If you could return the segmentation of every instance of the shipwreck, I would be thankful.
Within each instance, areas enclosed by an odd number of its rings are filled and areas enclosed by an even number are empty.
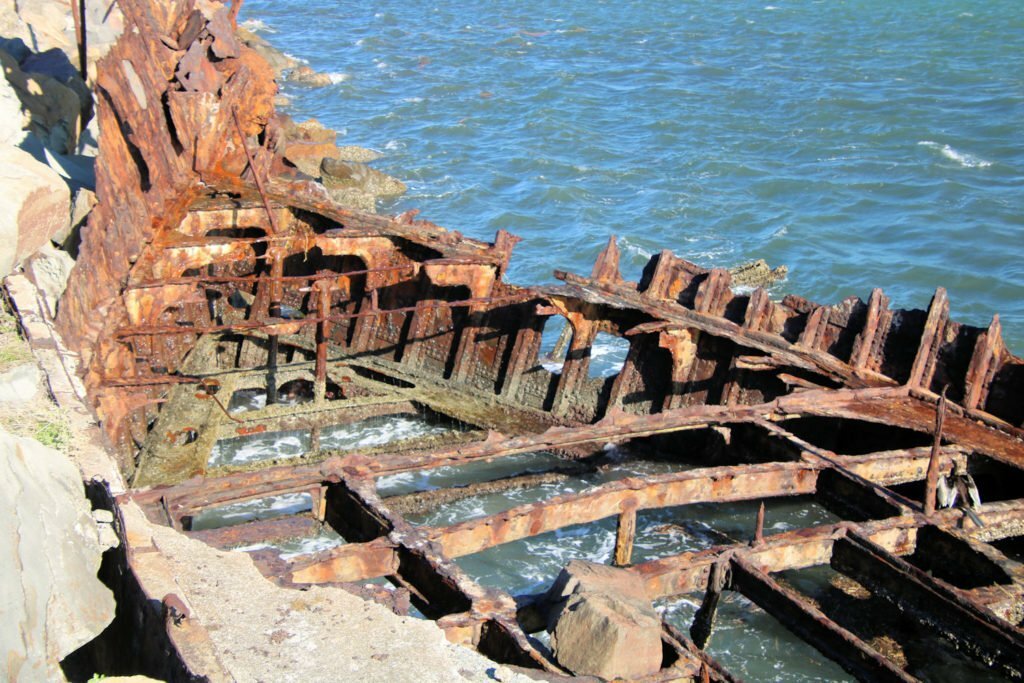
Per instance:
[[[736,679],[704,649],[720,593],[737,591],[860,680],[917,680],[907,663],[880,650],[863,623],[905,620],[928,632],[936,648],[953,650],[1012,680],[1024,679],[1024,362],[1004,346],[998,316],[984,329],[951,321],[946,291],[939,287],[926,310],[893,310],[881,289],[828,306],[790,295],[776,302],[763,290],[734,292],[728,270],[701,268],[665,250],[651,258],[637,283],[621,278],[614,236],[587,275],[557,272],[557,286],[517,286],[503,280],[518,238],[502,230],[488,243],[407,215],[386,217],[344,209],[284,158],[287,145],[272,99],[277,89],[267,63],[237,40],[231,7],[119,0],[128,29],[99,67],[96,92],[101,141],[95,208],[55,321],[65,357],[75,359],[85,395],[127,486],[112,501],[115,511],[132,502],[150,519],[224,549],[312,535],[326,524],[346,543],[284,559],[271,549],[251,552],[262,574],[283,587],[342,584],[404,612],[412,606],[449,637],[497,661],[558,677],[579,674],[530,637],[547,623],[546,595],[518,596],[476,582],[453,560],[553,530],[614,518],[617,530],[612,563],[640,581],[648,601],[686,594],[704,596],[690,633],[661,623],[659,663],[642,681]],[[839,521],[772,534],[758,517],[752,537],[635,563],[634,544],[648,510],[780,499],[804,500],[822,506]],[[657,457],[680,465],[669,473],[625,478],[445,526],[413,525],[405,511],[608,464],[609,447],[625,458]],[[446,488],[386,496],[375,485],[382,476],[490,462],[537,451],[555,455],[557,466]],[[157,623],[181,679],[217,676],[202,639],[217,638],[189,621],[186,596],[145,595],[175,617]],[[827,566],[864,590],[861,619],[809,598],[777,576],[781,571]],[[347,446],[330,437],[336,427],[406,415],[458,427],[371,446]],[[210,510],[288,494],[307,501],[299,512],[232,525],[197,524]],[[954,465],[974,479],[983,501],[970,510],[936,505],[937,491]],[[300,448],[244,461],[221,457],[223,446],[288,432]],[[625,351],[620,368],[605,377],[591,372],[591,351],[598,336],[614,337]],[[120,514],[127,572],[145,571]],[[361,582],[384,577],[393,589],[370,590]],[[562,329],[563,349],[541,347]],[[239,410],[245,396],[261,399]]]

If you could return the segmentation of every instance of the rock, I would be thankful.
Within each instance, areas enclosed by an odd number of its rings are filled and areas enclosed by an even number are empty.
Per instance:
[[[284,71],[298,67],[301,63],[296,59],[273,47],[268,41],[249,30],[241,26],[236,29],[236,36],[243,44],[256,52],[268,62],[274,72],[276,78],[280,78]]]
[[[74,47],[74,21],[67,4],[54,0],[35,0],[31,2],[16,2],[18,16],[28,28],[29,38],[26,42],[30,48],[38,52],[57,47],[70,50]]]
[[[83,156],[96,157],[98,154],[98,144],[99,130],[97,117],[93,117],[89,123],[79,136],[78,147],[76,151],[78,155]]]
[[[81,230],[84,226],[91,211],[97,203],[96,195],[91,189],[81,188],[75,192],[71,207],[70,221],[66,230],[59,231],[51,237],[52,241],[70,254],[73,258],[77,257],[78,249],[81,239]]]
[[[6,79],[0,79],[0,144],[5,145],[17,146],[26,138],[30,118],[22,106],[21,101],[13,87]]]
[[[57,48],[54,48],[43,52],[35,53],[30,52],[27,56],[20,60],[20,66],[23,71],[33,73],[41,73],[52,77],[62,82],[71,78],[80,77],[78,71],[72,64],[65,53]]]
[[[788,272],[787,266],[782,265],[772,270],[764,259],[760,259],[738,266],[730,270],[733,286],[760,287],[767,287],[785,278]]]
[[[290,82],[309,87],[323,87],[333,84],[330,75],[316,71],[307,65],[300,65],[291,69],[286,75],[286,79]]]
[[[375,150],[351,145],[339,147],[336,158],[342,161],[365,163],[369,163],[380,159],[383,155]]]
[[[55,317],[59,300],[65,289],[74,261],[70,254],[47,243],[26,261],[25,270],[42,294],[51,317]]]
[[[15,367],[0,374],[0,403],[20,403],[29,401],[35,398],[39,393],[40,383],[39,371],[35,363],[27,363]]]
[[[376,198],[375,196],[354,188],[328,188],[327,191],[332,200],[347,209],[361,211],[367,213],[376,213]]]
[[[364,164],[325,158],[322,163],[321,170],[324,185],[329,189],[336,188],[354,188],[378,197],[391,197],[403,194],[406,190],[405,184],[398,180]]]
[[[21,147],[43,161],[67,182],[74,193],[82,189],[95,190],[95,157],[70,154],[66,155],[56,154],[45,148],[35,150],[31,144],[25,144]]]
[[[552,650],[558,662],[577,675],[592,675],[607,679],[623,678],[630,680],[653,674],[660,670],[662,661],[661,619],[647,598],[641,578],[623,569],[574,560],[563,569],[547,596],[554,606],[548,629],[551,633]]]
[[[321,164],[323,160],[337,154],[338,148],[332,143],[326,143],[298,140],[288,140],[285,145],[284,158],[302,172],[314,178],[319,178],[321,174]]]
[[[21,38],[0,38],[0,49],[14,57],[19,64],[32,54],[30,50]]]
[[[115,604],[112,594],[96,577],[102,553],[79,471],[67,458],[31,439],[14,437],[0,431],[0,602],[4,607],[4,619],[0,620],[0,642],[4,643],[8,680],[15,682],[64,680],[58,662],[99,634],[113,620]]]
[[[67,185],[54,171],[38,161],[29,153],[16,147],[0,148],[0,180],[5,190],[0,196],[0,276],[5,276],[24,259],[49,242],[52,236],[68,228],[70,213],[70,193]]]
[[[23,72],[12,56],[0,51],[0,57],[6,77],[30,117],[29,128],[46,147],[59,154],[73,153],[76,147],[83,106],[76,92],[48,75]]]
[[[90,118],[92,113],[92,94],[89,88],[81,77],[78,70],[68,59],[67,55],[61,50],[55,48],[41,53],[32,53],[20,63],[22,71],[32,74],[41,74],[53,78],[73,91],[78,95],[83,119]]]
[[[74,22],[65,0],[32,0],[6,3],[7,7],[0,11],[0,34],[7,39],[6,45],[19,62],[27,58],[17,43],[36,52],[43,53],[53,49],[60,49],[75,69],[80,68]],[[123,31],[123,16],[117,3],[105,2],[85,2],[85,19],[87,55],[87,67],[90,83],[95,81],[95,62],[107,53]]]
[[[317,119],[312,118],[297,124],[288,117],[284,123],[285,135],[288,139],[320,143],[328,143],[333,144],[336,142],[337,132],[331,129],[324,127]]]

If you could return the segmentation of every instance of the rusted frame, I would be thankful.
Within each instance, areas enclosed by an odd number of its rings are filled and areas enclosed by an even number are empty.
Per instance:
[[[125,291],[131,290],[155,288],[173,285],[186,285],[193,284],[203,286],[222,284],[254,284],[261,279],[259,274],[241,276],[204,276],[169,278],[160,280],[131,283],[125,287]],[[336,280],[341,277],[400,271],[415,271],[420,264],[410,264],[399,266],[388,266],[370,269],[303,275],[272,277],[262,277],[266,282],[294,283],[317,282],[323,280]],[[174,248],[180,248],[179,244],[175,244]]]
[[[998,315],[994,315],[989,328],[980,334],[975,345],[965,378],[965,397],[963,403],[964,407],[969,411],[985,405],[989,387],[1000,366],[1001,355],[1005,346],[1001,336],[1001,324]]]
[[[534,649],[516,622],[515,602],[505,592],[482,588],[428,541],[424,533],[387,509],[375,492],[373,482],[366,479],[344,477],[334,486],[346,510],[328,504],[328,520],[345,536],[344,526],[354,517],[377,528],[376,533],[384,534],[373,547],[370,540],[352,553],[359,561],[373,562],[395,571],[387,576],[410,590],[413,600],[424,613],[435,618],[450,640],[474,646],[483,653],[501,661],[535,667],[555,672],[563,671]],[[308,565],[289,575],[286,580],[318,578],[322,571],[315,565]],[[395,554],[392,558],[389,544],[393,544]]]
[[[260,472],[229,475],[206,481],[193,481],[163,489],[170,498],[216,495],[222,502],[224,494],[261,488],[269,494],[279,481],[288,482],[304,475],[307,480],[344,470],[363,476],[376,476],[473,462],[479,460],[541,450],[562,449],[589,444],[616,443],[628,439],[689,429],[698,429],[714,424],[763,421],[767,417],[783,418],[799,415],[796,410],[830,411],[837,403],[848,408],[850,404],[878,400],[885,406],[903,395],[889,390],[863,390],[854,392],[808,392],[798,396],[784,397],[768,404],[730,408],[723,406],[702,406],[643,416],[613,414],[592,425],[577,427],[553,427],[541,433],[507,437],[492,431],[484,441],[443,447],[414,453],[369,456],[355,453],[330,459],[318,465],[290,465],[268,468]]]
[[[506,438],[493,433],[485,441],[395,456],[385,455],[370,457],[356,453],[328,460],[320,465],[297,465],[268,468],[254,475],[250,473],[231,475],[210,481],[189,483],[167,492],[170,498],[175,500],[177,491],[190,498],[194,495],[202,497],[202,491],[221,492],[215,496],[222,502],[228,502],[240,492],[258,491],[267,496],[305,473],[307,484],[329,472],[339,472],[343,469],[366,475],[378,475],[470,462],[481,459],[554,448],[563,448],[590,443],[614,442],[634,437],[702,427],[722,421],[727,414],[735,421],[742,422],[744,410],[730,411],[714,406],[713,410],[687,409],[617,422],[614,417],[584,428],[555,427],[540,434]],[[835,410],[827,404],[850,406],[850,402],[860,402],[864,392],[854,392],[841,401],[834,391],[818,401],[808,401],[816,409],[809,414],[832,414]],[[877,469],[878,459],[857,456],[846,460],[854,471]],[[761,408],[766,411],[774,409],[782,415],[791,415],[788,406],[796,397],[786,397]],[[745,421],[761,420],[756,406]],[[884,391],[869,393],[874,398],[891,399]],[[922,457],[917,455],[912,467],[919,467]],[[921,409],[931,414],[928,404],[922,404]],[[843,463],[843,456],[836,456],[836,464]],[[880,408],[890,404],[891,400],[883,400]],[[968,442],[969,447],[976,448],[978,444]]]
[[[973,658],[995,668],[1013,680],[1024,679],[1024,632],[999,619],[987,610],[980,608],[947,583],[930,575],[875,544],[870,539],[852,531],[845,537],[837,540],[833,547],[831,562],[833,566],[900,608],[902,612],[951,641]]]
[[[936,367],[936,361],[944,340],[945,330],[949,320],[949,300],[945,289],[939,286],[932,299],[915,358],[913,362],[907,384],[911,386],[926,389],[930,388]]]
[[[480,552],[490,547],[518,540],[572,525],[594,522],[630,508],[641,510],[711,502],[720,503],[813,493],[819,469],[803,463],[776,463],[765,465],[747,465],[700,469],[641,479],[631,478],[619,480],[576,494],[557,496],[540,503],[522,505],[500,513],[441,528],[427,528],[424,533],[448,556],[457,557]]]
[[[434,541],[441,541],[445,534],[466,527],[480,527],[486,529],[488,534],[505,534],[510,526],[517,526],[514,517],[523,517],[531,526],[514,537],[505,535],[490,539],[495,545],[551,530],[546,526],[533,526],[541,524],[543,518],[535,512],[539,507],[554,506],[547,517],[551,519],[551,529],[580,522],[574,518],[562,516],[562,505],[594,509],[589,515],[597,519],[617,514],[615,510],[622,510],[622,503],[597,502],[614,497],[624,489],[629,491],[628,485],[613,482],[587,492],[549,499],[545,502],[522,506],[491,516],[450,526],[424,530]],[[799,465],[795,463],[777,463],[769,465],[706,469],[670,475],[660,475],[662,479],[687,481],[700,478],[728,480],[732,471],[740,471],[749,467],[761,467],[760,477],[768,478],[789,471],[791,475],[804,467],[809,471],[815,470],[822,465]],[[914,462],[906,463],[901,455],[905,451],[880,454],[885,458],[872,465],[873,471],[887,480],[904,481],[914,479],[926,455],[918,454]],[[723,499],[710,497],[688,497],[683,504],[719,501]],[[778,485],[781,495],[796,495],[803,491],[793,492],[784,482]],[[657,490],[659,484],[646,480],[652,490],[649,495],[656,497],[661,495]],[[771,492],[763,494],[751,493],[747,498],[774,497]],[[623,499],[627,503],[637,503],[637,497],[628,495]],[[944,518],[954,519],[955,511],[944,511]],[[390,499],[383,499],[382,504],[388,508]],[[672,501],[665,501],[667,505],[676,504]]]
[[[745,544],[715,547],[695,552],[687,552],[641,563],[628,568],[644,579],[648,595],[652,600],[703,591],[710,566],[730,553],[745,552],[749,559],[769,573],[829,564],[835,540],[844,536],[853,525],[845,521],[836,524],[813,527],[766,536],[762,544],[755,547]],[[917,513],[855,525],[862,535],[894,555],[902,555],[912,552],[916,542],[916,530],[920,527],[933,524],[943,528],[956,526],[962,515],[959,510],[939,510],[931,519]],[[977,513],[986,525],[983,529],[972,528],[964,532],[970,537],[991,540],[1019,534],[1019,521],[1024,512],[1024,499],[983,504]]]
[[[333,314],[324,318],[319,316],[308,316],[298,320],[278,318],[271,315],[268,320],[254,320],[222,325],[212,325],[207,327],[191,326],[162,326],[158,325],[146,326],[125,326],[116,331],[116,338],[125,338],[135,336],[175,334],[205,334],[219,332],[239,332],[278,327],[299,328],[326,322],[338,322],[353,319],[382,316],[397,313],[408,313],[417,310],[417,305],[390,309],[380,309],[375,307],[370,310],[343,314]],[[423,303],[429,308],[445,308],[470,307],[485,304],[493,304],[520,303],[533,297],[519,294],[507,296],[453,301],[435,300]]]
[[[758,568],[740,554],[735,554],[731,560],[732,586],[767,612],[800,638],[862,681],[897,681],[906,683],[916,680],[850,632],[840,626],[794,591],[780,584]]]
[[[543,288],[542,292],[549,296],[569,296],[596,303],[604,303],[615,307],[641,310],[661,320],[651,324],[652,329],[690,328],[732,341],[740,346],[757,350],[767,354],[772,360],[781,365],[797,367],[838,380],[853,388],[894,385],[895,381],[881,374],[854,368],[830,354],[793,345],[786,341],[779,335],[747,329],[722,317],[710,315],[672,303],[646,298],[632,288],[622,285],[594,284],[589,279],[557,270],[554,275],[566,283],[563,289]]]
[[[206,530],[188,531],[189,536],[219,549],[225,550],[262,543],[274,540],[292,538],[309,535],[320,527],[320,522],[310,515],[293,515],[254,521]]]

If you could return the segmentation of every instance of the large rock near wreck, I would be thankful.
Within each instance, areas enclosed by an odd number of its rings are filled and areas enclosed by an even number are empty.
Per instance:
[[[103,548],[84,493],[80,472],[67,458],[31,439],[15,437],[0,431],[0,600],[5,616],[0,622],[0,635],[9,681],[16,682],[64,680],[58,662],[99,634],[113,620],[115,604],[112,594],[97,578]]]
[[[70,191],[68,186],[58,174],[47,166],[39,162],[29,153],[14,147],[0,148],[0,183],[5,188],[0,197],[0,276],[5,276],[20,262],[49,242],[52,236],[65,229],[70,219]]]
[[[583,561],[574,560],[563,569],[548,595],[554,606],[549,627],[553,651],[559,663],[577,675],[591,675],[606,679],[622,678],[630,680],[658,672],[662,662],[661,621],[647,597],[641,579],[625,570]]]

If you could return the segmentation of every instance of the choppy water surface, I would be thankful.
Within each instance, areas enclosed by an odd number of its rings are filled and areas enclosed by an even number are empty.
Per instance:
[[[340,131],[339,143],[374,147],[387,154],[376,166],[409,182],[410,193],[382,210],[421,209],[423,217],[481,239],[504,227],[522,236],[509,277],[519,283],[549,282],[554,267],[586,272],[611,233],[619,235],[625,275],[634,279],[649,256],[664,247],[703,265],[732,266],[758,257],[790,267],[790,277],[772,293],[795,293],[826,303],[883,286],[895,307],[925,308],[936,286],[948,287],[955,318],[982,326],[998,311],[1011,349],[1024,352],[1024,143],[1024,13],[1016,0],[879,3],[865,0],[755,3],[739,2],[495,2],[425,3],[412,0],[363,4],[307,0],[248,0],[242,14],[265,24],[265,35],[284,50],[335,76],[333,86],[316,90],[285,86],[297,118],[315,117]],[[737,595],[725,598],[711,652],[747,680],[842,680],[847,677]],[[613,519],[517,542],[457,560],[478,581],[516,593],[542,589],[571,556],[608,562],[614,542]],[[638,560],[751,536],[755,511],[755,505],[689,507],[642,514],[638,522]],[[593,479],[466,500],[416,522],[441,525],[601,482]],[[807,499],[769,503],[768,532],[833,520]],[[382,496],[472,479],[466,472],[443,471],[380,481]],[[661,606],[684,629],[697,605],[685,598]],[[612,347],[595,359],[594,376],[613,374],[620,359]],[[512,464],[524,472],[545,459],[541,454]]]
[[[315,68],[336,74],[337,84],[317,91],[287,85],[295,115],[316,117],[342,132],[342,143],[375,147],[388,155],[376,165],[410,182],[410,193],[386,211],[420,208],[428,219],[483,239],[503,227],[523,235],[510,275],[517,282],[546,282],[555,266],[586,272],[610,232],[624,240],[624,272],[634,277],[648,256],[664,246],[702,264],[732,265],[757,257],[791,266],[789,280],[775,289],[830,303],[883,285],[895,306],[925,308],[937,284],[949,288],[955,317],[982,326],[999,311],[1011,349],[1024,348],[1024,248],[1019,234],[1024,218],[1024,144],[1024,15],[1017,0],[872,2],[639,2],[417,2],[336,3],[325,0],[249,0],[242,13],[265,23],[268,37]]]

